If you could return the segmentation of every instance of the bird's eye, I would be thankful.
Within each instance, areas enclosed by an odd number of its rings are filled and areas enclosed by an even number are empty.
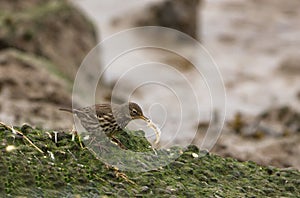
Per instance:
[[[133,114],[137,114],[137,110],[135,109],[132,110]]]

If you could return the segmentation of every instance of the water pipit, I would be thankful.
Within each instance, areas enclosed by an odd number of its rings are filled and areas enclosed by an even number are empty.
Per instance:
[[[100,128],[107,136],[116,140],[119,145],[120,142],[113,137],[113,135],[122,130],[127,126],[130,121],[137,119],[141,119],[146,121],[149,125],[151,127],[155,130],[156,136],[156,143],[158,143],[160,134],[156,127],[155,127],[150,119],[144,116],[143,112],[141,108],[138,104],[131,102],[119,105],[117,104],[110,105],[112,104],[97,104],[92,106],[76,109],[70,110],[72,109],[66,109],[62,108],[59,110],[67,111],[72,113],[76,115],[79,119],[83,127],[88,131],[94,131]]]

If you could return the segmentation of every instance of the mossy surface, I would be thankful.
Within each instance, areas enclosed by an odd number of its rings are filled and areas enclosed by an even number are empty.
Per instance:
[[[0,8],[0,49],[9,48],[13,48],[21,51],[39,56],[54,63],[50,65],[48,69],[58,75],[62,74],[70,80],[74,78],[75,74],[83,59],[92,47],[97,44],[97,35],[94,27],[91,21],[86,17],[74,6],[69,1],[63,0],[51,0],[35,2],[32,2],[22,6],[23,2],[13,3],[12,1],[6,0]]]
[[[99,160],[89,149],[82,149],[77,138],[71,142],[71,135],[67,132],[58,132],[56,144],[54,134],[57,132],[34,129],[29,126],[16,127],[39,148],[45,153],[42,154],[20,135],[16,135],[10,130],[0,124],[0,193],[9,197],[19,196],[40,197],[70,197],[74,195],[81,197],[94,197],[98,195],[130,197],[129,196],[151,197],[155,196],[166,197],[172,196],[177,197],[235,197],[300,197],[300,174],[298,170],[281,169],[260,166],[252,162],[239,162],[231,158],[223,158],[209,153],[198,157],[194,154],[202,155],[195,146],[190,146],[186,149],[177,147],[167,150],[158,150],[157,153],[162,153],[166,156],[182,152],[178,159],[156,170],[141,172],[133,172],[129,171],[121,172]],[[122,132],[116,136],[128,150],[139,151],[155,155],[149,144],[140,131],[137,136],[135,132]],[[112,149],[120,149],[115,144]],[[131,152],[132,156],[137,152]]]

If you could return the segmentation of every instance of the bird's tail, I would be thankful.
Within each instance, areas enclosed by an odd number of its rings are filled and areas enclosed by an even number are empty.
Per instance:
[[[59,108],[60,111],[65,111],[66,112],[73,113],[73,110],[72,109],[64,108]]]

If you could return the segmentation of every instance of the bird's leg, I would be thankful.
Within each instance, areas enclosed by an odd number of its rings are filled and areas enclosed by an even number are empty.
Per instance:
[[[110,137],[112,140],[113,141],[118,144],[119,147],[123,149],[128,149],[123,145],[124,144],[112,135]]]
[[[79,143],[81,148],[84,149],[84,147],[82,143],[81,137],[82,136],[78,135],[78,132],[77,134]]]
[[[71,132],[72,136],[72,139],[70,140],[75,141],[75,137],[77,134],[77,132],[75,128],[75,126],[73,123]]]
[[[83,147],[80,135],[78,133],[75,128],[75,125],[73,124],[71,132],[72,136],[72,139],[70,140],[75,141],[75,138],[77,135],[79,143],[81,148],[83,149],[85,147]]]

